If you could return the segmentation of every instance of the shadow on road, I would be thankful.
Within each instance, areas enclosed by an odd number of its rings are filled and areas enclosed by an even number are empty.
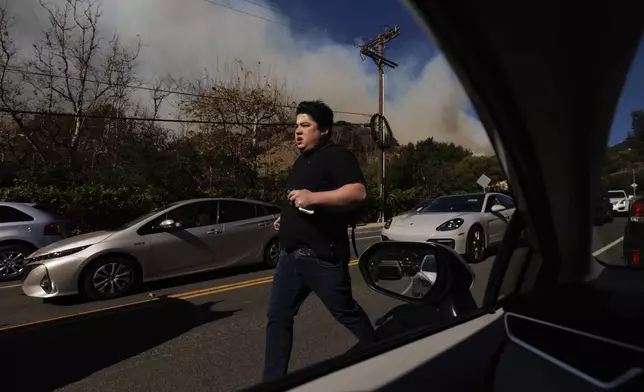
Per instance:
[[[434,325],[440,322],[440,316],[437,308],[429,306],[422,306],[411,304],[403,304],[393,308],[386,314],[375,321],[376,333],[377,340],[383,340],[422,328]]]
[[[139,289],[135,291],[132,295],[174,287],[178,288],[180,293],[180,287],[183,286],[211,280],[218,279],[268,270],[267,266],[262,263],[257,265],[249,265],[210,271],[178,277],[170,278],[143,284]],[[44,303],[62,306],[71,306],[78,305],[90,302],[90,300],[80,295],[68,296],[43,300]]]
[[[239,310],[218,311],[213,309],[217,302],[213,302],[197,305],[179,299],[161,298],[155,301],[49,323],[0,332],[0,346],[5,365],[1,391],[51,391],[82,379],[93,373],[141,353],[183,334],[195,327],[231,316]]]

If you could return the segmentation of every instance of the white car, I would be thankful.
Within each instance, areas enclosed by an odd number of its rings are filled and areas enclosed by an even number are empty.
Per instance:
[[[487,249],[492,245],[499,243],[503,238],[508,222],[515,210],[515,205],[512,197],[499,193],[476,193],[470,194],[443,196],[438,198],[418,212],[394,217],[386,222],[381,232],[382,240],[423,242],[428,241],[440,243],[451,247],[458,253],[465,256],[469,262],[479,262],[485,259]]]
[[[620,213],[625,213],[629,211],[630,203],[630,198],[624,190],[608,190],[608,196],[609,200],[613,207],[613,211]]]

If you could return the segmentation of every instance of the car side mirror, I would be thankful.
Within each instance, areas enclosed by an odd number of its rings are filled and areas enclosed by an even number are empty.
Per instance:
[[[491,207],[491,212],[496,213],[494,212],[499,212],[507,209],[506,208],[506,207],[502,205],[496,204]]]
[[[477,308],[470,291],[475,276],[465,260],[451,249],[441,244],[425,242],[406,242],[388,241],[375,243],[365,250],[359,259],[359,265],[362,276],[370,288],[380,293],[407,302],[435,306],[453,316],[473,311]]]
[[[176,221],[172,219],[165,219],[158,225],[158,229],[165,231],[170,231],[179,229],[182,227],[181,223]]]

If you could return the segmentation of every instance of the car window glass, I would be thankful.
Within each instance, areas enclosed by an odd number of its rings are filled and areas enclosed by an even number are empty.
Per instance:
[[[604,157],[597,198],[593,198],[591,215],[593,241],[591,247],[591,254],[602,262],[614,266],[644,267],[644,191],[644,116],[644,38],[640,44],[630,67],[613,120]]]
[[[490,195],[487,200],[485,210],[487,212],[491,212],[492,205],[493,206],[499,204],[500,204],[496,195]]]
[[[160,217],[155,220],[160,222],[161,220],[171,219],[182,224],[182,228],[187,229],[196,227],[198,224],[197,216],[201,209],[201,203],[192,203],[187,205],[181,206],[170,211],[164,214]]]
[[[160,0],[112,1],[12,1],[0,7],[0,35],[4,50],[0,50],[0,62],[6,69],[0,88],[4,110],[1,137],[0,200],[26,200],[60,210],[74,233],[85,234],[121,226],[122,231],[85,237],[89,248],[66,258],[73,266],[50,270],[49,279],[58,290],[54,297],[74,294],[90,256],[121,246],[117,253],[132,265],[137,290],[120,299],[54,306],[24,296],[42,292],[42,268],[28,295],[19,287],[0,291],[0,329],[125,304],[129,306],[102,313],[98,324],[82,316],[47,323],[45,336],[15,328],[25,339],[9,343],[17,349],[42,340],[54,345],[50,352],[68,352],[70,361],[53,376],[32,377],[33,367],[16,367],[19,390],[57,390],[74,380],[79,390],[114,389],[234,390],[259,382],[265,350],[266,315],[275,268],[269,256],[281,253],[280,233],[266,215],[281,215],[290,169],[300,156],[294,136],[295,108],[300,100],[321,99],[334,111],[332,139],[352,152],[364,175],[368,198],[355,210],[357,252],[351,249],[351,230],[342,226],[338,252],[351,252],[341,265],[350,273],[351,290],[383,340],[446,321],[426,309],[371,291],[357,268],[357,256],[379,241],[387,221],[391,240],[441,243],[466,259],[473,248],[482,247],[482,259],[469,264],[476,278],[471,287],[472,296],[480,305],[505,228],[503,220],[483,215],[484,191],[510,193],[507,178],[476,110],[444,54],[401,2],[244,1]],[[295,322],[296,335],[289,369],[300,369],[342,354],[356,342],[314,294],[305,300]],[[438,257],[420,266],[393,261],[389,268],[407,275],[390,282],[394,288],[414,280],[422,285],[442,271]],[[383,84],[378,83],[378,68],[365,54],[376,55],[378,46],[369,47],[378,36],[392,38],[384,47],[384,57],[399,66],[394,69],[385,66]],[[383,110],[391,132],[383,141],[375,131],[379,87],[383,87]],[[311,216],[298,214],[307,221],[344,225],[344,219],[331,219],[322,206]],[[76,332],[99,330],[106,344],[92,356],[83,348],[94,347],[90,335]],[[148,360],[154,355],[201,370],[193,373],[178,365],[168,373],[168,360]],[[178,221],[183,228],[153,230],[164,218]],[[235,367],[235,371],[213,365],[216,354]],[[313,266],[331,274],[334,266],[323,260]],[[248,230],[225,230],[245,219]],[[29,354],[22,351],[15,363],[29,363]],[[344,165],[329,165],[325,173],[345,169]],[[281,229],[297,231],[290,223],[282,222]],[[388,27],[378,21],[378,14],[387,16]],[[57,336],[79,336],[74,343]],[[362,19],[365,9],[377,17]],[[122,331],[137,347],[128,347]],[[192,274],[215,267],[215,273]],[[140,236],[128,234],[135,226]]]
[[[507,196],[502,195],[498,197],[499,202],[505,207],[508,209],[515,208],[514,202],[511,198]]]
[[[458,195],[444,196],[436,199],[422,209],[421,212],[425,213],[432,212],[480,212],[484,201],[484,196],[482,195]]]
[[[246,202],[227,200],[223,200],[219,202],[219,223],[226,223],[240,221],[257,217],[257,214],[255,208],[255,204]]]
[[[215,224],[216,220],[216,202],[197,202],[177,207],[163,214],[147,224],[142,232],[155,231],[155,227],[159,225],[164,220],[171,219],[182,224],[181,225],[182,229],[188,229]]]
[[[266,216],[270,215],[270,214],[267,209],[266,206],[259,204],[255,204],[256,211],[256,215],[259,216]]]
[[[27,214],[14,208],[6,206],[0,206],[0,223],[12,223],[32,221],[35,219]]]

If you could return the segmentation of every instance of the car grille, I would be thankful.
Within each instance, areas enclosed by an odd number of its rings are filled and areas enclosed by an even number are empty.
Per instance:
[[[449,247],[453,249],[455,248],[455,241],[451,239],[431,239],[427,241],[430,242],[439,243],[441,244]]]

